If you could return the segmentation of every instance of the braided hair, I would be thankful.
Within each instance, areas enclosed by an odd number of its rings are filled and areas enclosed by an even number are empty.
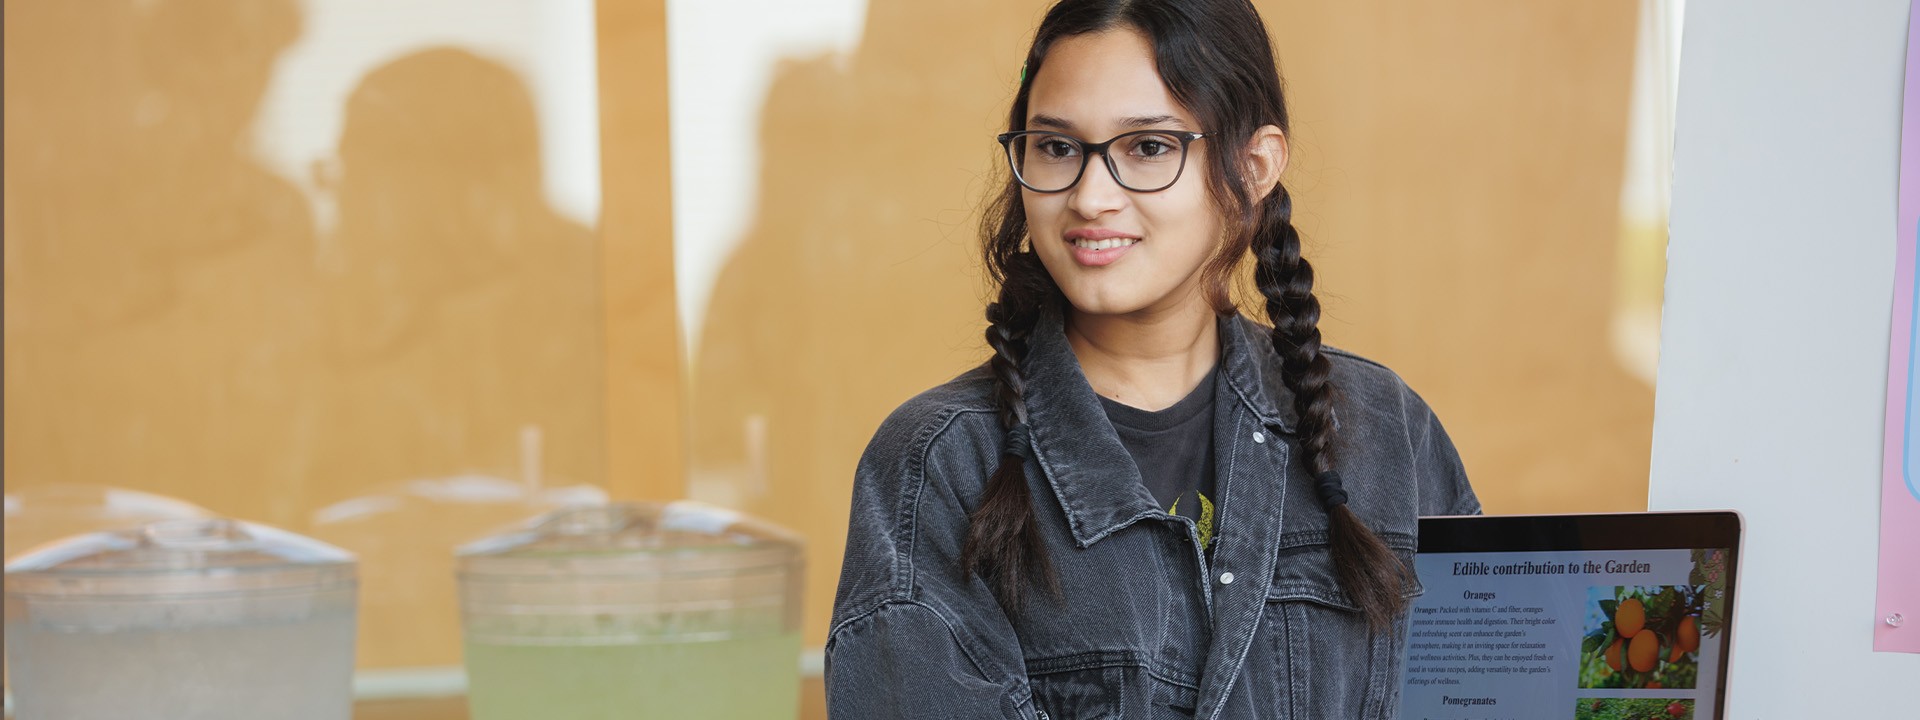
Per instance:
[[[1403,591],[1410,569],[1353,513],[1337,468],[1331,363],[1323,352],[1319,327],[1320,303],[1313,294],[1314,270],[1301,253],[1301,240],[1291,221],[1291,198],[1285,187],[1276,185],[1252,242],[1256,260],[1255,282],[1265,301],[1265,311],[1272,325],[1271,342],[1282,363],[1282,380],[1292,392],[1303,463],[1315,481],[1316,491],[1328,516],[1331,555],[1340,584],[1366,615],[1370,626],[1377,630],[1387,627],[1405,606]]]
[[[1272,327],[1271,342],[1282,363],[1282,380],[1292,393],[1300,453],[1329,519],[1330,550],[1340,583],[1376,631],[1387,627],[1403,610],[1408,568],[1350,508],[1339,472],[1331,363],[1323,352],[1313,269],[1302,255],[1288,191],[1278,184],[1259,198],[1239,153],[1264,125],[1288,130],[1287,113],[1269,36],[1250,0],[1062,0],[1050,8],[1036,32],[1009,116],[1008,130],[1024,130],[1031,87],[1052,44],[1064,38],[1117,28],[1138,30],[1154,48],[1156,68],[1176,100],[1198,118],[1209,133],[1208,190],[1229,231],[1202,270],[1207,299],[1220,314],[1235,313],[1228,287],[1249,253],[1254,258],[1254,279]],[[1019,614],[1034,587],[1059,598],[1060,589],[1040,539],[1024,464],[1030,452],[1022,368],[1029,335],[1041,313],[1067,301],[1029,246],[1021,188],[1010,176],[983,216],[984,261],[999,297],[987,307],[986,339],[994,354],[989,361],[999,419],[1008,439],[973,515],[961,559],[962,571],[983,577],[1009,613]]]

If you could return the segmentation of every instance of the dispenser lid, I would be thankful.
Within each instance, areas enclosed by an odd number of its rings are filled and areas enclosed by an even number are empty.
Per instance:
[[[339,548],[275,528],[230,518],[164,520],[129,529],[86,534],[51,543],[15,559],[5,566],[7,595],[133,598],[323,590],[353,585],[355,573],[353,555]]]
[[[459,572],[464,576],[524,577],[561,575],[682,574],[737,571],[789,566],[799,561],[803,544],[799,536],[778,526],[723,508],[693,501],[627,502],[564,508],[536,517],[519,529],[473,542],[457,549]]]

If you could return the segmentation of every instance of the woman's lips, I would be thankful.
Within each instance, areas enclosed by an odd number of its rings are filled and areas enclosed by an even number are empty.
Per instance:
[[[1117,261],[1140,241],[1136,238],[1112,238],[1096,241],[1089,239],[1068,239],[1074,260],[1084,267],[1098,267],[1108,265]],[[1102,249],[1084,247],[1083,243],[1115,246]]]

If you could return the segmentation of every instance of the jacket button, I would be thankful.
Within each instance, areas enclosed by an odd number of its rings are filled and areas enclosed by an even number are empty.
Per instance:
[[[1219,579],[1221,584],[1225,585],[1234,583],[1235,575],[1231,572],[1225,572],[1221,574]]]
[[[1255,432],[1253,435],[1253,440],[1257,443],[1263,444],[1266,440],[1266,436],[1261,432]]]

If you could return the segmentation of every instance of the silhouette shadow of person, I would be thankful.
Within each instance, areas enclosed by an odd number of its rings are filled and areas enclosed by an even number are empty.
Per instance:
[[[872,3],[859,49],[847,58],[822,57],[786,63],[778,70],[762,111],[758,198],[754,220],[715,282],[690,371],[689,464],[696,498],[722,501],[800,531],[808,538],[806,636],[810,644],[823,639],[844,540],[848,508],[844,487],[872,431],[899,402],[984,360],[982,278],[978,271],[974,205],[987,190],[999,156],[994,140],[1014,86],[1035,7],[1026,1],[952,4]]]
[[[338,223],[331,240],[339,256],[322,275],[325,324],[322,358],[336,385],[327,400],[327,428],[314,470],[340,498],[378,483],[477,472],[506,478],[545,473],[572,481],[600,481],[602,461],[597,254],[592,231],[555,213],[542,194],[537,124],[527,86],[513,70],[464,50],[441,48],[410,54],[370,72],[349,98],[339,150]]]

